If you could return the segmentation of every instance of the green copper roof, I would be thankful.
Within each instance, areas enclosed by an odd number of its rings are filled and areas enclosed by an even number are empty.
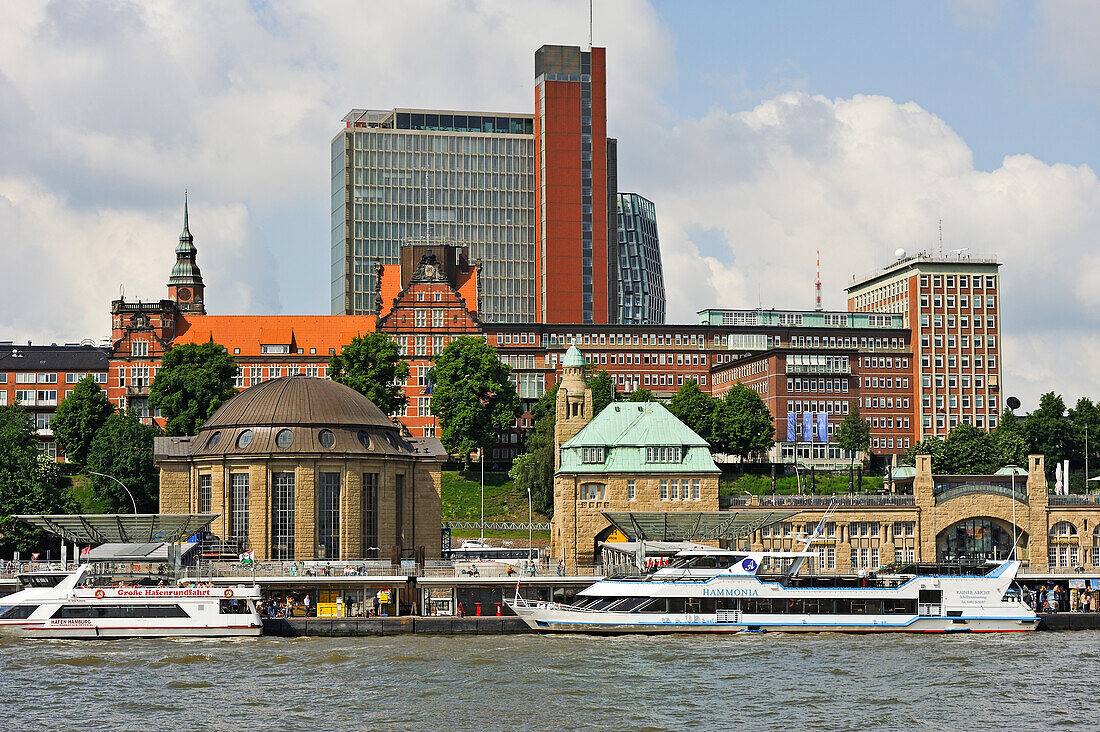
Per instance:
[[[579,366],[583,367],[585,364],[584,358],[580,350],[575,345],[571,345],[563,358],[562,363],[563,367],[570,367]]]
[[[559,472],[595,474],[629,472],[672,473],[683,472],[720,472],[714,462],[707,442],[684,424],[659,403],[612,402],[574,437],[561,446],[561,459]],[[682,455],[680,462],[647,462],[646,447],[680,447]],[[605,460],[601,463],[583,463],[583,447],[604,447]]]

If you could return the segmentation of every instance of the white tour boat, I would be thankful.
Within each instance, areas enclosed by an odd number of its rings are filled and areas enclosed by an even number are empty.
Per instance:
[[[641,576],[612,576],[599,581],[578,593],[574,605],[529,601],[518,597],[506,604],[535,631],[610,634],[641,633],[722,633],[752,631],[808,632],[963,632],[1030,631],[1037,627],[1038,616],[1009,591],[1021,562],[1005,561],[977,567],[961,565],[921,565],[891,566],[869,577],[798,576],[798,570],[812,551],[765,552],[694,549],[679,552],[668,566]],[[788,570],[771,576],[761,570],[774,565],[790,564]]]
[[[0,598],[0,635],[55,638],[92,638],[256,636],[262,634],[262,621],[256,607],[261,592],[255,587],[214,588],[191,586],[85,586],[90,582],[91,565],[83,564],[77,570],[62,572],[33,572],[20,575],[21,591]]]

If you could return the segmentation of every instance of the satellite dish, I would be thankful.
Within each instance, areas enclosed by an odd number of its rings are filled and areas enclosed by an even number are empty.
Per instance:
[[[1020,400],[1016,396],[1011,396],[1006,399],[1006,404],[1011,410],[1015,410],[1020,408],[1021,404]]]
[[[894,253],[895,258],[899,260],[904,258],[906,255],[906,251],[902,248],[898,248]]]

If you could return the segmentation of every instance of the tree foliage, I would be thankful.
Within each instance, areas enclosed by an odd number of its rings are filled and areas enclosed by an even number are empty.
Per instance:
[[[757,392],[739,383],[733,386],[720,403],[715,420],[715,448],[719,451],[738,456],[743,460],[752,455],[763,453],[770,449],[774,443],[774,428],[770,411]]]
[[[630,402],[651,402],[658,400],[651,390],[640,386],[639,388],[625,395],[623,400]]]
[[[86,462],[89,449],[96,434],[114,411],[114,407],[92,377],[85,377],[74,388],[58,405],[56,414],[50,426],[68,462],[82,465]]]
[[[401,382],[409,376],[409,366],[401,357],[399,345],[386,334],[377,332],[356,337],[330,360],[329,371],[332,379],[353,389],[367,397],[386,414],[394,414],[406,405],[406,399]]]
[[[717,442],[715,426],[717,416],[720,409],[720,402],[702,391],[694,379],[688,379],[672,398],[668,405],[668,410],[686,425],[713,446]]]
[[[1049,392],[1041,396],[1038,408],[1024,418],[1024,432],[1031,451],[1045,455],[1048,472],[1053,473],[1056,465],[1068,457],[1070,431],[1068,422],[1065,417],[1066,410],[1064,401],[1061,396]]]
[[[170,435],[194,435],[201,424],[225,401],[235,394],[234,380],[239,372],[239,367],[224,347],[212,342],[176,345],[165,352],[150,391],[150,406],[161,410],[166,422],[166,432]]]
[[[592,390],[593,402],[593,416],[598,415],[607,405],[616,400],[617,396],[617,387],[614,378],[604,370],[600,370],[595,375],[591,375],[586,379],[588,387]]]
[[[13,517],[20,514],[55,514],[70,513],[74,510],[72,498],[58,470],[57,464],[40,453],[34,431],[34,424],[28,413],[17,405],[0,407],[0,553],[10,556],[13,551],[28,552],[45,549],[54,542],[44,533]]]
[[[851,461],[854,465],[855,454],[859,452],[868,452],[870,445],[870,425],[861,416],[857,405],[853,405],[851,411],[842,421],[837,429],[836,442],[839,447],[851,453]]]
[[[938,474],[989,475],[1008,465],[1026,467],[1028,447],[1023,435],[1016,427],[1014,417],[1007,420],[1003,419],[992,433],[965,423],[954,428],[945,439],[933,436],[911,446],[907,452],[908,459],[915,464],[917,454],[926,454],[932,457],[932,472]]]
[[[158,503],[158,474],[153,462],[154,437],[158,434],[157,428],[142,423],[135,413],[129,411],[112,413],[97,434],[90,448],[87,461],[88,471],[106,474],[117,479],[133,494],[139,514],[156,512]],[[112,480],[99,476],[90,476],[92,480],[93,494],[110,512],[130,513],[133,509],[130,499],[124,490]]]
[[[509,379],[510,368],[500,361],[495,350],[481,339],[465,336],[453,340],[438,357],[428,376],[434,383],[431,405],[432,413],[438,418],[442,432],[441,439],[449,451],[465,456],[479,448],[488,448],[495,443],[497,431],[510,428],[521,411],[521,404],[516,388]]]
[[[557,384],[555,384],[536,401],[532,408],[534,427],[527,434],[524,453],[515,459],[509,474],[519,488],[531,491],[534,509],[543,515],[552,516],[554,508],[553,501],[553,489],[555,446],[554,430],[556,421],[555,416]]]

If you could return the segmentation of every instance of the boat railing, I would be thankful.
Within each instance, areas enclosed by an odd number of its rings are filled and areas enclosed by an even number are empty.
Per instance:
[[[602,565],[568,565],[559,572],[557,566],[538,563],[524,567],[495,562],[481,562],[434,560],[419,564],[406,560],[396,564],[388,560],[330,561],[305,562],[275,561],[260,561],[250,564],[228,561],[208,561],[183,569],[182,576],[192,579],[271,577],[304,578],[311,577],[411,577],[511,579],[516,580],[551,577],[604,577],[608,569]]]

